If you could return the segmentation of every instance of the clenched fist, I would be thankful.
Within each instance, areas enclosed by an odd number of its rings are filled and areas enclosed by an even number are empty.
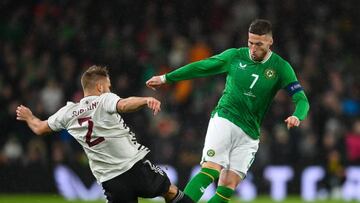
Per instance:
[[[162,76],[154,76],[151,78],[146,82],[146,86],[154,90],[164,84],[165,84],[165,75],[160,75]]]

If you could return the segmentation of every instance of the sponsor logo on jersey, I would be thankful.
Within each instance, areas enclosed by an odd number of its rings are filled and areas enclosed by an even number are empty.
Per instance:
[[[239,64],[239,68],[243,70],[246,68],[247,64],[243,64],[241,61]]]
[[[249,96],[255,98],[256,98],[256,95],[255,95],[250,91],[242,93],[247,96]]]
[[[209,149],[207,152],[207,154],[209,157],[213,157],[215,155],[215,151],[213,149]]]
[[[275,70],[271,68],[267,68],[264,72],[264,74],[267,79],[271,79],[275,78],[276,74],[276,71]]]

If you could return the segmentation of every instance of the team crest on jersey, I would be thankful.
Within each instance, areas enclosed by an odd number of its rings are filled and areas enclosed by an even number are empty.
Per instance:
[[[215,155],[215,151],[213,149],[209,149],[207,152],[207,154],[209,157],[213,157]]]
[[[269,79],[273,79],[276,75],[276,71],[275,70],[271,68],[267,68],[264,73],[266,78]]]

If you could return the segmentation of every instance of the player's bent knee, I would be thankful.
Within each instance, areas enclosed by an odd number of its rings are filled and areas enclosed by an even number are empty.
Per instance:
[[[212,162],[208,162],[210,161],[202,163],[202,168],[207,168],[217,170],[219,172],[221,171],[222,167],[222,166],[216,163]]]
[[[223,169],[221,172],[219,180],[219,185],[227,187],[233,189],[235,189],[237,186],[245,176],[238,172],[231,170],[227,169]]]

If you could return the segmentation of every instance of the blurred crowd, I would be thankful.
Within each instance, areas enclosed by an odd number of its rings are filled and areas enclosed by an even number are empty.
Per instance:
[[[283,120],[294,111],[291,99],[284,90],[278,93],[263,123],[260,146],[252,171],[260,182],[262,169],[268,165],[290,165],[299,171],[307,165],[320,165],[327,169],[327,178],[321,183],[324,188],[338,187],[345,179],[344,171],[347,166],[360,164],[360,58],[355,54],[360,53],[360,29],[355,0],[344,1],[328,0],[181,0],[177,1],[161,0],[138,1],[134,0],[106,1],[41,0],[16,2],[9,0],[1,0],[0,5],[0,130],[0,180],[13,183],[0,186],[0,191],[17,191],[22,186],[29,189],[34,183],[25,184],[24,178],[35,178],[31,173],[42,171],[41,175],[50,174],[52,167],[59,163],[65,163],[73,167],[82,177],[89,173],[86,158],[80,147],[66,131],[43,137],[34,136],[24,123],[15,120],[16,105],[24,104],[33,109],[33,113],[42,119],[46,119],[69,101],[78,101],[83,97],[80,81],[81,73],[93,64],[108,66],[110,71],[113,91],[121,97],[136,96],[153,96],[162,101],[162,112],[154,117],[149,110],[142,110],[136,113],[122,115],[141,143],[148,145],[157,163],[174,165],[179,174],[179,184],[182,188],[188,179],[191,168],[199,163],[209,116],[223,90],[225,79],[224,75],[180,82],[155,91],[145,88],[145,81],[152,76],[167,72],[194,61],[200,60],[221,52],[228,48],[247,46],[247,27],[254,18],[265,18],[272,21],[274,32],[273,51],[289,61],[293,67],[308,97],[311,107],[308,117],[298,129],[287,130]],[[23,179],[22,183],[14,182],[12,178]]]

